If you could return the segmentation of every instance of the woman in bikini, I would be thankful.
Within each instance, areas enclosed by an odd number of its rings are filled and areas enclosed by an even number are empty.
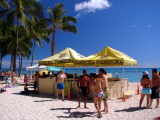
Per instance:
[[[105,82],[101,79],[96,77],[98,76],[94,73],[93,74],[92,73],[90,77],[91,81],[90,86],[92,90],[93,88],[94,94],[94,103],[96,110],[97,108],[98,113],[98,117],[96,118],[101,118],[102,116],[100,111],[99,104],[101,103],[103,95],[103,91],[101,86],[101,82]]]
[[[143,88],[142,87],[141,97],[139,103],[139,108],[141,108],[142,103],[145,96],[146,95],[147,96],[146,100],[147,98],[147,103],[146,108],[148,109],[149,108],[149,104],[150,96],[152,92],[151,91],[152,83],[148,76],[149,73],[146,71],[142,73],[144,74],[143,75],[140,83]]]
[[[12,79],[11,80],[13,88],[14,86],[15,88],[15,82],[17,82],[16,77],[16,75],[13,69],[11,73],[11,77]]]

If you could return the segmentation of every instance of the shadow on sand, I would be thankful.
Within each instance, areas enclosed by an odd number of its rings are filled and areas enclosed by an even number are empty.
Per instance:
[[[49,110],[68,110],[68,111],[63,113],[68,114],[70,115],[66,116],[56,116],[59,118],[82,118],[89,117],[93,117],[93,114],[95,114],[95,112],[78,112],[80,111],[71,112],[72,109],[77,109],[75,108],[55,108],[57,109],[54,108]]]
[[[130,107],[130,108],[119,110],[113,111],[116,112],[132,112],[142,110],[147,108],[145,107],[141,107],[140,109],[137,107]]]

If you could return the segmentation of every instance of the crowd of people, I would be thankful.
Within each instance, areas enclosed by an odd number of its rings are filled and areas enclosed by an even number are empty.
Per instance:
[[[102,115],[100,111],[101,111],[101,102],[103,99],[104,105],[104,110],[102,110],[106,113],[108,113],[108,104],[107,102],[109,98],[109,93],[108,89],[109,90],[107,77],[106,75],[106,71],[102,68],[101,68],[98,75],[95,73],[91,73],[88,77],[86,69],[85,71],[84,69],[83,71],[83,75],[79,76],[77,81],[78,93],[78,106],[77,108],[81,107],[80,106],[81,98],[83,95],[84,99],[84,108],[88,108],[86,104],[87,104],[87,101],[88,93],[90,90],[91,88],[94,92],[94,103],[95,107],[97,110],[98,114],[97,114],[98,116],[96,117],[101,118],[102,116]]]
[[[0,80],[3,80],[9,78],[11,73],[6,70],[7,71],[0,72]]]
[[[97,111],[98,112],[97,117],[100,118],[102,117],[101,110],[102,109],[101,106],[102,100],[104,104],[104,108],[102,111],[107,114],[108,112],[108,104],[107,102],[109,98],[109,89],[108,82],[106,74],[107,74],[104,68],[102,68],[99,70],[99,74],[93,73],[92,73],[89,75],[88,75],[86,70],[83,70],[83,74],[82,75],[78,77],[77,81],[78,93],[78,107],[76,108],[79,108],[81,104],[81,99],[83,96],[84,102],[84,108],[88,109],[87,104],[87,99],[89,95],[90,90],[92,89],[94,92],[94,105]],[[160,92],[160,77],[157,73],[157,71],[158,70],[154,69],[152,71],[152,78],[150,79],[148,75],[150,74],[147,71],[143,72],[143,75],[140,84],[142,86],[141,97],[139,103],[139,108],[141,108],[142,103],[145,96],[147,97],[147,102],[146,107],[147,109],[151,107],[153,99],[156,99],[157,103],[158,104],[154,107],[157,108],[159,104]],[[56,76],[56,82],[57,88],[56,95],[56,99],[58,99],[58,94],[61,89],[62,95],[62,101],[64,101],[64,89],[66,85],[67,87],[67,77],[65,73],[64,73],[62,69]],[[40,76],[38,72],[36,72],[36,73],[34,76],[35,81],[34,84],[34,91],[37,92],[38,92],[38,86],[37,88],[38,80],[39,76]]]
[[[104,68],[102,68],[99,70],[99,74],[93,73],[92,73],[89,75],[88,75],[86,70],[83,70],[83,74],[77,78],[78,98],[78,109],[81,105],[81,99],[83,96],[84,100],[84,108],[88,109],[87,104],[87,99],[89,95],[90,90],[92,89],[94,93],[94,105],[97,111],[97,117],[100,118],[102,117],[101,110],[102,109],[101,106],[102,100],[104,104],[104,108],[102,111],[107,114],[108,112],[108,102],[107,102],[109,98],[109,89],[107,77],[106,75],[107,73]],[[152,69],[152,78],[149,78],[149,73],[146,71],[143,72],[142,78],[140,82],[141,87],[142,85],[141,97],[139,103],[139,108],[141,108],[141,106],[145,96],[146,96],[146,102],[147,100],[146,107],[147,109],[151,108],[153,100],[154,99],[156,99],[156,104],[155,108],[158,108],[159,104],[160,92],[160,72],[158,75],[157,73],[157,69]],[[62,101],[64,101],[64,89],[66,85],[67,87],[67,75],[61,70],[55,75],[56,77],[56,82],[57,88],[56,95],[56,99],[58,99],[58,94],[61,89],[62,97]],[[34,94],[38,94],[38,81],[40,77],[45,77],[47,76],[47,75],[43,73],[43,75],[41,76],[40,75],[38,71],[34,74],[34,86],[33,84],[34,90]],[[6,72],[0,73],[0,77],[4,76],[7,77],[11,76],[12,85],[14,86],[14,82],[17,80],[15,79],[16,75],[14,71],[11,71],[10,73],[7,71]],[[30,91],[29,91],[27,86],[28,76],[26,75],[24,75],[24,82],[26,83],[24,87],[24,92],[23,90],[22,94],[29,94],[32,92]],[[49,75],[50,73],[47,74]]]
[[[98,76],[96,73],[92,73],[89,75],[88,75],[86,70],[83,70],[83,74],[82,75],[78,77],[77,81],[78,93],[78,109],[80,106],[82,96],[84,99],[84,108],[88,109],[87,104],[87,99],[89,95],[88,93],[92,88],[94,92],[94,103],[96,110],[97,108],[98,114],[98,118],[101,118],[102,116],[100,111],[101,109],[101,102],[103,99],[104,105],[104,110],[102,110],[106,113],[108,113],[108,104],[107,102],[109,98],[109,92],[108,81],[106,75],[106,71],[102,68],[100,68]],[[66,85],[67,87],[67,76],[62,70],[57,73],[56,78],[57,91],[56,92],[56,99],[58,99],[58,94],[60,90],[62,94],[62,101],[64,101],[64,89]],[[37,71],[36,74],[34,76],[34,81],[35,79],[34,85],[34,89],[35,93],[38,93],[38,80],[40,76],[40,75]]]

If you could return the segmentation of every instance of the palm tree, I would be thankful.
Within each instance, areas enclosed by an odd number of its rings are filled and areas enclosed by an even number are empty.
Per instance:
[[[18,28],[19,24],[25,24],[29,23],[29,14],[31,18],[32,17],[36,15],[37,16],[39,15],[37,14],[39,10],[34,8],[38,8],[40,3],[35,0],[10,0],[9,3],[11,5],[7,8],[5,8],[0,11],[0,17],[5,17],[6,15],[7,22],[6,27],[6,31],[8,30],[9,26],[13,25],[11,24],[16,24],[16,39],[14,48],[13,53],[13,70],[17,69],[16,68],[16,59],[18,47]]]
[[[5,25],[7,21],[4,19],[0,19],[0,71],[2,67],[2,58],[8,54],[8,50],[7,52],[6,47],[8,44],[6,43],[5,45],[4,41],[5,41],[7,37],[4,35],[4,31]]]
[[[0,3],[0,7],[5,8],[5,7],[9,7],[9,5],[7,1],[5,0],[1,0]]]
[[[32,46],[32,43],[30,39],[30,35],[29,37],[26,31],[23,26],[19,26],[18,30],[19,28],[19,40],[18,45],[19,43],[18,51],[17,55],[19,56],[19,67],[18,76],[20,76],[22,71],[22,66],[23,58],[27,59],[28,61],[29,59],[29,57],[31,53],[31,50],[30,50]]]
[[[42,46],[42,44],[41,40],[43,40],[43,41],[48,43],[49,42],[48,33],[49,35],[48,31],[50,31],[46,29],[49,25],[46,23],[45,23],[43,19],[41,20],[39,20],[32,18],[30,24],[28,25],[29,29],[28,29],[30,32],[30,36],[33,41],[32,54],[31,66],[33,65],[34,55],[36,43],[39,45],[37,46]]]
[[[56,4],[53,9],[52,11],[50,8],[50,6],[47,11],[49,15],[49,18],[45,20],[47,21],[45,22],[51,23],[53,25],[52,30],[52,34],[53,34],[51,42],[51,55],[54,55],[55,53],[55,35],[57,30],[59,29],[64,32],[70,32],[76,34],[78,31],[76,27],[76,26],[70,24],[70,22],[76,23],[77,21],[77,19],[71,16],[65,16],[65,13],[68,11],[62,8],[65,5],[61,4]]]

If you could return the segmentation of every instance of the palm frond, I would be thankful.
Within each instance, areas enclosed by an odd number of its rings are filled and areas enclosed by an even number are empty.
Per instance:
[[[77,27],[73,25],[70,25],[70,24],[66,22],[65,24],[64,22],[60,28],[60,30],[64,31],[65,32],[70,32],[76,34],[78,31]]]
[[[70,21],[74,23],[77,23],[77,19],[71,16],[64,16],[62,19],[62,23],[66,22],[70,22]]]
[[[28,18],[22,11],[21,13],[19,13],[17,17],[18,17],[18,19],[22,21],[22,25],[24,23],[29,23],[30,20]]]
[[[51,9],[49,8],[51,7],[48,7],[47,12],[49,14],[49,18],[52,19],[54,18],[52,17],[54,17]]]
[[[9,3],[5,0],[1,0],[0,3],[0,7],[4,8],[8,8],[9,7]]]
[[[3,9],[5,10],[1,10],[0,13],[0,17],[4,17],[11,9]]]
[[[52,19],[48,18],[45,18],[44,21],[46,23],[50,23],[48,24],[52,23]]]

